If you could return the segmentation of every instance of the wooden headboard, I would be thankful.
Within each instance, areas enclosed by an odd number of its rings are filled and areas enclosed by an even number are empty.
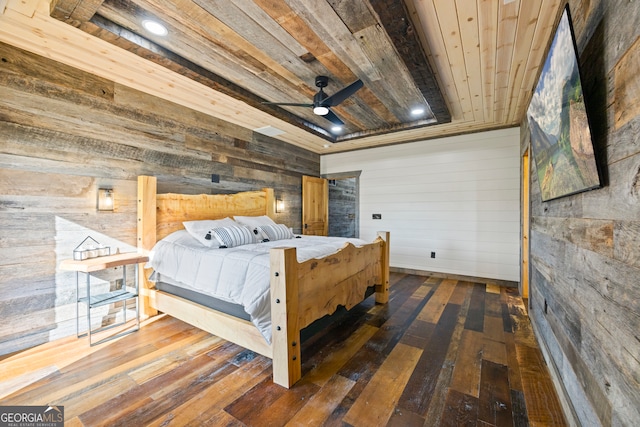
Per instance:
[[[171,193],[157,194],[157,181],[155,176],[138,176],[138,224],[137,247],[144,252],[151,250],[157,241],[173,232],[183,228],[182,221],[210,219],[219,219],[236,215],[249,216],[267,215],[275,218],[275,201],[273,189],[268,188],[258,191],[251,191],[232,194],[210,195],[205,194],[195,195],[187,195]]]

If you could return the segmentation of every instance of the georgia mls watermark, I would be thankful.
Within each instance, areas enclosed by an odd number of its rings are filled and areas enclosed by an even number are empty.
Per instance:
[[[64,427],[64,406],[0,406],[0,427]]]

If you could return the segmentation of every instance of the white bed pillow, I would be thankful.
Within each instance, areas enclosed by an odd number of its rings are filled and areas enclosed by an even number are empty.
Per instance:
[[[242,225],[231,225],[211,229],[211,233],[218,243],[220,248],[229,248],[258,242],[258,240],[250,228]]]
[[[211,235],[210,231],[215,228],[219,227],[239,225],[232,219],[227,217],[219,220],[206,220],[186,221],[182,223],[188,233],[202,244],[205,246],[210,247],[217,245],[216,239]]]
[[[262,216],[234,216],[234,220],[238,223],[251,227],[256,227],[264,225],[276,225],[275,221],[273,221],[267,214]]]
[[[256,227],[265,235],[269,241],[274,241],[286,239],[291,239],[295,237],[290,228],[283,224],[276,224],[272,225],[263,225]]]

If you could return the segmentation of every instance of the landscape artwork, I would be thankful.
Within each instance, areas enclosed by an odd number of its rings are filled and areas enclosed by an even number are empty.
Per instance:
[[[565,8],[559,24],[543,69],[528,109],[527,114],[531,137],[531,143],[542,199],[546,201],[600,187],[600,181],[594,154],[593,144],[586,111],[568,8]]]

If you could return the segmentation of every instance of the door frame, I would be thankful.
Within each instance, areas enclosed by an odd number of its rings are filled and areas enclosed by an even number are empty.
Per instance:
[[[522,156],[522,178],[521,213],[521,259],[520,263],[521,271],[519,288],[520,294],[524,300],[529,298],[530,272],[530,147],[527,147]]]

